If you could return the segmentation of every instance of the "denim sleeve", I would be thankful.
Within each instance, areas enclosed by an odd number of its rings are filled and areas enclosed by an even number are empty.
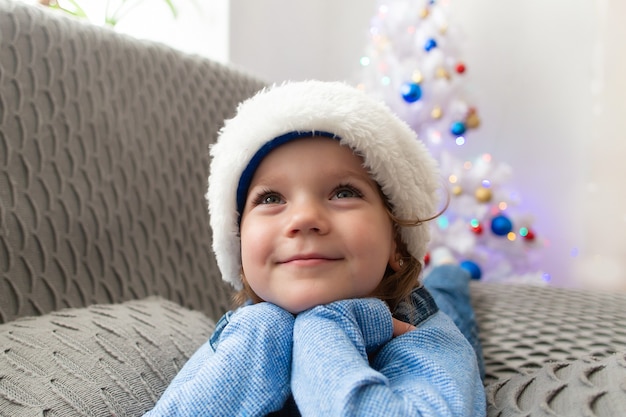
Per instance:
[[[291,393],[289,383],[291,371],[292,343],[294,316],[282,309],[270,303],[260,303],[242,308],[220,322],[221,332],[218,341],[213,338],[201,347],[184,366],[148,416],[233,416],[237,415],[262,416],[281,408]]]
[[[484,378],[484,362],[481,343],[479,337],[479,331],[474,312],[471,304],[469,283],[471,279],[469,273],[456,264],[445,264],[433,268],[426,276],[423,282],[425,286],[435,301],[440,310],[449,316],[473,347],[476,355],[482,377]]]
[[[302,415],[353,416],[411,416],[415,415],[434,416],[485,416],[484,390],[472,348],[450,319],[444,314],[436,313],[412,331],[393,339],[391,315],[386,305],[378,299],[345,300],[314,308],[298,315],[294,327],[292,375],[292,391]]]

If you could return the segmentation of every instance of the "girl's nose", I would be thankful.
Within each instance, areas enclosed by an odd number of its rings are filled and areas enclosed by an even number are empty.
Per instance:
[[[314,201],[310,199],[306,199],[302,201],[293,203],[289,210],[290,214],[288,229],[288,233],[292,236],[299,234],[308,233],[324,234],[328,233],[329,228],[329,224],[328,214],[322,203]]]

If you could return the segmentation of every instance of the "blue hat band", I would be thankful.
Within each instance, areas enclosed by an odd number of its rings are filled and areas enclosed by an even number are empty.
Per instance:
[[[294,131],[279,136],[265,143],[254,155],[242,173],[238,184],[236,197],[237,201],[237,210],[240,222],[245,205],[247,195],[253,176],[262,160],[273,150],[286,143],[296,139],[311,137],[326,137],[341,140],[338,136],[332,133],[320,131]]]

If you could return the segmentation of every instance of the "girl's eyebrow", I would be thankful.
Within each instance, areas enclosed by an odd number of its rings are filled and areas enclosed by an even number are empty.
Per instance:
[[[266,175],[259,178],[256,178],[251,182],[249,190],[259,186],[266,186],[264,187],[270,186],[275,183],[280,182],[281,179],[284,179],[284,176],[278,175]]]
[[[330,167],[323,170],[317,171],[325,175],[337,178],[350,177],[355,177],[360,178],[364,180],[368,180],[373,181],[367,169],[368,168],[363,167],[363,169],[356,169],[351,167],[347,167],[342,165],[338,165]]]
[[[317,171],[320,172],[319,173],[329,177],[339,178],[350,177],[356,177],[365,180],[373,181],[373,180],[367,171],[363,172],[355,170],[350,168],[342,167],[335,167]],[[268,183],[277,182],[285,178],[285,174],[278,172],[271,172],[273,173],[268,173],[253,179],[253,183],[260,183],[258,182]]]
[[[339,182],[349,181],[351,180],[364,182],[373,187],[378,187],[376,182],[367,171],[362,171],[340,166],[338,167],[332,167],[324,170],[318,171],[320,174],[331,178]],[[285,175],[279,172],[271,172],[254,179],[251,183],[248,192],[258,187],[271,188],[275,186],[280,186],[281,183],[288,179]]]
[[[365,182],[373,186],[376,185],[376,182],[367,171],[363,172],[350,169],[342,168],[337,171],[336,177],[339,179],[344,178],[354,178]]]
[[[273,185],[285,180],[285,175],[280,172],[271,172],[257,177],[256,175],[250,183],[249,191],[259,186],[264,187],[272,187]]]

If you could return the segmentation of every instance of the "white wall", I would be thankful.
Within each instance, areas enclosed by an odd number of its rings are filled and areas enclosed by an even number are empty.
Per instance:
[[[626,109],[626,47],[626,26],[619,23],[620,16],[626,16],[626,3],[621,0],[497,0],[452,1],[456,22],[466,34],[464,49],[468,72],[468,83],[481,115],[483,125],[464,150],[469,158],[488,151],[498,161],[510,163],[514,173],[513,181],[523,198],[523,208],[536,215],[536,232],[550,241],[544,252],[545,270],[551,273],[556,284],[626,289],[626,193],[622,188],[622,178],[626,178],[626,119],[622,116]],[[364,49],[370,17],[374,14],[375,0],[231,0],[230,59],[269,81],[314,78],[327,80],[350,79],[358,69],[358,60]]]
[[[230,57],[232,62],[244,66],[268,81],[299,80],[311,78],[326,80],[344,79],[352,74],[357,68],[359,58],[367,41],[367,33],[375,2],[370,0],[230,0]]]
[[[179,15],[175,20],[163,0],[152,0],[143,2],[118,25],[117,30],[137,37],[159,41],[189,53],[199,54],[221,62],[227,62],[229,57],[229,35],[229,0],[198,0],[194,2],[190,0],[175,1]]]

